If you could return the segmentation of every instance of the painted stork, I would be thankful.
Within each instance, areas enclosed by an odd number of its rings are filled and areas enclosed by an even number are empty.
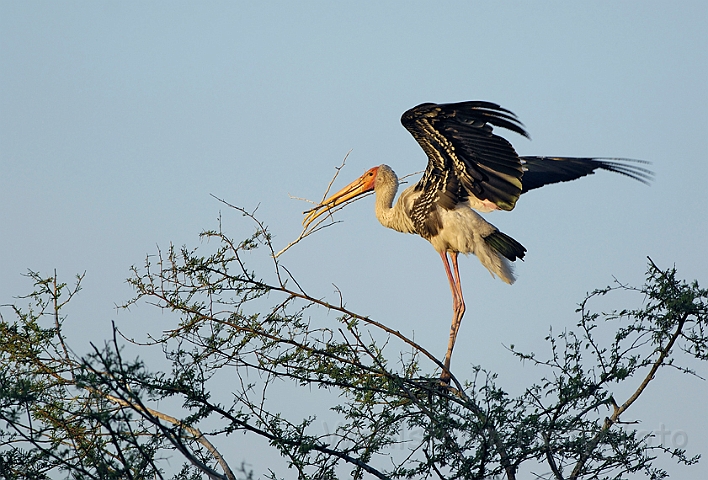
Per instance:
[[[382,165],[369,169],[362,176],[309,211],[303,223],[307,227],[317,218],[339,205],[371,190],[375,192],[375,215],[382,225],[400,232],[418,234],[430,242],[441,256],[452,294],[453,317],[442,377],[444,382],[448,382],[451,355],[465,308],[458,267],[458,253],[474,253],[492,275],[509,284],[515,281],[511,262],[524,258],[526,250],[520,243],[500,231],[480,216],[476,211],[512,210],[521,194],[548,184],[573,180],[602,169],[618,173],[644,183],[651,179],[652,172],[633,164],[646,162],[623,159],[519,156],[507,140],[493,133],[493,125],[529,137],[524,127],[513,113],[493,103],[480,100],[446,104],[423,103],[405,112],[400,120],[428,155],[428,165],[420,181],[404,190],[393,206],[399,183],[397,176],[389,166]]]

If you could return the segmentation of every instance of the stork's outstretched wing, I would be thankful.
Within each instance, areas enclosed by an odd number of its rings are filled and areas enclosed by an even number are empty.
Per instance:
[[[645,161],[617,158],[590,158],[526,156],[520,158],[524,163],[525,171],[522,178],[522,193],[550,184],[569,181],[588,175],[593,174],[596,169],[603,169],[621,174],[648,185],[653,177],[653,172],[635,164],[649,164]]]
[[[480,101],[471,101],[458,103],[442,104],[425,103],[406,111],[400,121],[422,147],[429,159],[428,167],[415,189],[423,192],[417,206],[422,217],[435,204],[444,208],[453,208],[457,204],[464,201],[471,195],[483,201],[490,201],[505,210],[512,210],[522,190],[521,178],[524,172],[518,154],[507,140],[492,133],[492,125],[504,128],[528,137],[522,125],[513,113],[493,103]]]

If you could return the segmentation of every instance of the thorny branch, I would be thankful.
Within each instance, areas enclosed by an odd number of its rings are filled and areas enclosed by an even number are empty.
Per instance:
[[[646,393],[663,366],[675,366],[677,349],[701,360],[708,359],[707,317],[708,291],[675,279],[675,270],[661,270],[650,260],[646,286],[635,290],[624,285],[593,292],[581,305],[578,333],[568,329],[549,334],[550,358],[546,360],[511,349],[514,354],[550,373],[514,398],[496,384],[496,375],[476,366],[471,379],[442,386],[437,375],[443,364],[418,343],[396,329],[344,307],[343,291],[334,302],[309,294],[277,257],[266,226],[251,212],[219,200],[255,222],[255,234],[238,243],[220,229],[202,233],[203,238],[217,240],[212,252],[202,257],[196,249],[174,249],[147,258],[144,269],[134,268],[130,282],[137,292],[126,308],[141,300],[177,314],[180,322],[143,344],[127,340],[138,348],[160,347],[172,371],[152,371],[140,360],[126,362],[115,325],[112,342],[79,359],[64,341],[62,327],[67,300],[56,274],[47,279],[34,276],[38,290],[29,297],[39,309],[26,312],[15,306],[16,323],[0,318],[0,418],[12,427],[0,432],[0,445],[26,465],[36,465],[39,472],[60,468],[88,478],[164,478],[158,465],[168,450],[179,454],[191,471],[217,479],[237,479],[224,452],[234,452],[215,445],[237,432],[265,439],[303,479],[342,477],[342,465],[348,465],[357,480],[366,475],[381,479],[418,478],[516,478],[522,465],[546,465],[556,480],[614,477],[641,471],[660,479],[664,472],[653,467],[652,448],[619,418]],[[269,401],[286,381],[289,388],[306,387],[326,394],[341,422],[332,432],[313,433],[314,413],[298,422]],[[598,315],[589,311],[589,300],[616,290],[639,292],[645,299],[641,308]],[[273,267],[274,281],[265,281],[249,270],[250,252],[264,246]],[[642,381],[621,406],[615,400],[614,385],[635,378]],[[602,324],[614,329],[615,339],[607,345],[595,334]],[[339,315],[336,326],[312,313],[318,306]],[[678,450],[667,452],[680,462],[690,464],[697,460]],[[412,353],[387,355],[398,342]],[[398,439],[404,429],[418,429],[420,436]],[[408,449],[401,459],[390,453],[394,446]],[[14,461],[0,448],[0,475],[5,461]],[[49,330],[39,326],[45,314],[52,318]]]
[[[673,333],[664,345],[658,345],[656,350],[659,354],[641,383],[631,396],[620,406],[612,398],[613,412],[611,416],[605,418],[601,429],[590,442],[586,453],[580,457],[569,478],[573,480],[578,479],[595,447],[612,425],[619,422],[621,416],[640,396],[644,392],[651,380],[655,378],[657,372],[667,359],[672,351],[675,343],[682,334],[685,325],[690,316],[700,312],[700,307],[695,308],[692,301],[689,308],[681,312],[673,312],[669,315],[674,317],[672,323],[675,327]],[[677,297],[681,296],[680,288],[676,283],[672,272],[662,272],[655,264],[652,259],[648,258],[652,273],[662,278]],[[702,311],[705,315],[705,307]]]

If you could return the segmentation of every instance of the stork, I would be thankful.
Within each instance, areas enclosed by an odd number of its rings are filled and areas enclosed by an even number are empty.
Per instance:
[[[448,346],[441,378],[445,384],[449,381],[451,356],[465,308],[458,266],[458,253],[474,254],[492,275],[509,284],[515,281],[511,262],[524,258],[526,248],[482,218],[476,211],[512,210],[521,194],[548,184],[573,180],[601,169],[621,174],[647,184],[654,173],[633,163],[648,163],[641,161],[624,159],[520,156],[506,139],[493,133],[493,125],[529,137],[523,126],[512,112],[492,103],[481,100],[445,104],[424,103],[405,112],[401,118],[402,124],[414,137],[428,156],[428,165],[420,181],[403,191],[394,205],[399,183],[396,174],[387,164],[368,169],[362,176],[305,213],[304,224],[306,228],[316,219],[333,208],[369,191],[375,191],[375,215],[382,225],[400,232],[417,234],[430,242],[442,259],[452,295],[453,315]]]

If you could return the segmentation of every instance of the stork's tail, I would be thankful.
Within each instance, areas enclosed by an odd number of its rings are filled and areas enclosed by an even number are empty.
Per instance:
[[[501,255],[510,261],[514,261],[518,259],[523,259],[525,255],[526,249],[518,242],[509,236],[497,230],[484,238],[484,242]]]

